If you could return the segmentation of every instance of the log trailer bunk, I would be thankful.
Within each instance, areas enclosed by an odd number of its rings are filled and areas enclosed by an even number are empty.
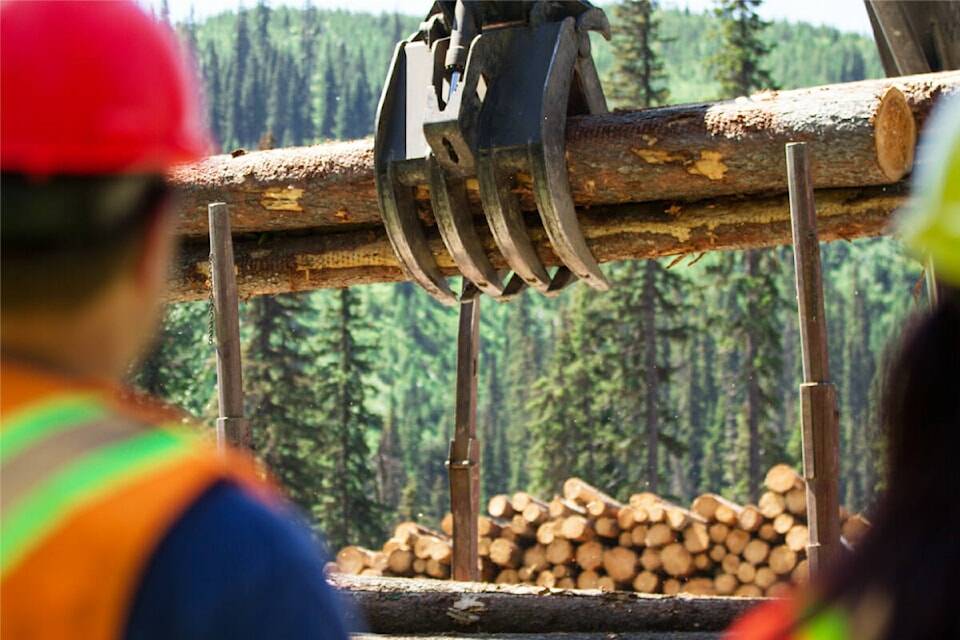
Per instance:
[[[480,301],[483,294],[505,303],[528,287],[552,297],[579,280],[600,291],[610,288],[582,230],[569,179],[565,137],[567,116],[607,114],[607,106],[592,57],[589,34],[594,31],[610,39],[610,25],[603,11],[586,1],[507,2],[450,0],[436,2],[416,33],[397,45],[378,107],[373,153],[373,173],[382,224],[403,274],[443,304],[459,307],[455,429],[447,460],[454,522],[452,575],[458,581],[478,581],[479,447],[476,432],[477,367]],[[355,593],[374,632],[511,631],[679,631],[720,629],[752,602],[748,600],[662,598],[620,594],[590,597],[587,614],[582,597],[546,602],[529,588],[446,584],[424,586],[400,579],[367,580],[337,579]],[[839,547],[838,494],[839,453],[835,393],[829,378],[811,164],[804,142],[786,147],[787,181],[794,239],[805,382],[801,386],[801,414],[812,571],[828,566]],[[864,0],[885,70],[890,77],[960,69],[960,3]],[[240,413],[236,283],[229,221],[223,204],[210,205],[210,244],[221,407],[218,438],[248,446],[250,429]],[[449,258],[441,268],[424,220],[434,221]],[[934,93],[960,93],[960,79],[952,75],[935,87]],[[911,166],[914,138],[910,137],[901,169],[885,182],[896,182]],[[539,226],[519,195],[524,187],[531,188]],[[418,625],[401,613],[412,606],[425,609]],[[179,179],[188,196],[197,186],[188,173]],[[450,273],[463,276],[459,293],[447,283]],[[417,195],[424,184],[429,187],[429,208]],[[476,197],[483,217],[474,217]]]

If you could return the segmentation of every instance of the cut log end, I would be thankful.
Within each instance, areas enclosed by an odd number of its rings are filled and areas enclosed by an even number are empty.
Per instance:
[[[804,484],[802,477],[790,466],[786,464],[778,464],[770,468],[765,478],[765,485],[769,490],[780,494],[784,494],[794,488],[802,488]]]
[[[881,171],[892,180],[899,180],[912,169],[916,142],[916,126],[912,112],[903,93],[895,87],[889,87],[881,97],[874,121],[877,159]]]

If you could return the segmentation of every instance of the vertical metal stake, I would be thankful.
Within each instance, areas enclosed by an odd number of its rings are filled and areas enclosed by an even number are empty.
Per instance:
[[[464,290],[464,301],[460,304],[457,350],[455,437],[451,442],[447,464],[450,482],[451,508],[453,515],[453,579],[460,581],[478,581],[480,577],[478,549],[479,483],[479,444],[476,437],[477,387],[477,368],[479,344],[480,293],[472,284]]]
[[[243,399],[238,298],[233,249],[228,208],[225,203],[213,203],[208,206],[211,256],[211,276],[216,337],[219,416],[216,430],[218,447],[222,450],[227,444],[247,448],[251,445],[250,423],[243,416]]]
[[[800,388],[803,462],[807,491],[807,504],[809,535],[808,555],[811,575],[815,577],[834,566],[840,551],[839,495],[839,448],[838,419],[835,387],[829,380],[828,345],[822,283],[821,265],[813,187],[806,143],[790,143],[785,146],[796,273],[796,280],[804,378]]]

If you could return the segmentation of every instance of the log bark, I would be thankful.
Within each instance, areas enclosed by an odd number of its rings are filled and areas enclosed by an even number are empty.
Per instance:
[[[785,190],[783,145],[791,140],[811,142],[815,183],[825,186],[859,186],[897,181],[908,164],[912,140],[899,134],[910,112],[921,125],[937,96],[958,91],[960,72],[945,72],[778,92],[763,92],[749,98],[571,118],[566,125],[568,171],[575,203],[584,206],[665,199],[693,200],[720,195]],[[206,209],[208,202],[225,201],[230,207],[234,233],[256,233],[298,229],[380,225],[373,179],[372,139],[304,147],[216,156],[174,172],[174,182],[181,190],[179,230],[185,236],[206,236]],[[534,210],[529,181],[520,175],[518,187],[525,210]],[[890,94],[885,91],[896,86],[904,100]],[[468,186],[474,195],[478,186],[471,180]],[[425,201],[429,195],[422,189],[418,197]]]
[[[568,169],[590,248],[601,262],[773,245],[790,242],[784,197],[765,195],[756,202],[716,197],[726,194],[782,192],[785,187],[782,146],[788,140],[814,140],[814,181],[820,187],[855,185],[856,192],[818,193],[821,240],[879,235],[901,198],[881,198],[885,191],[862,187],[889,173],[870,160],[852,161],[848,154],[871,145],[863,136],[867,130],[885,129],[887,117],[864,118],[865,103],[879,105],[885,87],[898,86],[917,121],[921,123],[939,95],[960,93],[960,72],[949,72],[785,92],[714,105],[695,105],[575,118],[568,124]],[[372,178],[372,156],[369,140],[316,147],[250,153],[236,158],[220,156],[177,171],[175,181],[182,191],[179,228],[182,236],[197,238],[206,234],[204,212],[209,201],[222,200],[231,206],[234,232],[261,236],[238,240],[238,283],[243,296],[405,280],[380,224]],[[185,249],[172,278],[170,301],[206,298],[209,270],[204,242],[193,241]],[[558,263],[533,215],[528,224],[540,257],[548,266]],[[455,270],[434,228],[430,244],[441,268],[452,275]],[[693,135],[698,128],[708,137],[683,154],[670,146]],[[483,225],[479,231],[497,268],[505,266]],[[521,179],[517,187],[528,211],[533,211],[528,185]],[[627,202],[645,202],[622,209],[604,206]],[[798,110],[789,118],[780,112],[789,105]],[[609,166],[598,164],[607,153]],[[432,221],[425,205],[423,216]]]
[[[563,494],[566,499],[582,505],[586,507],[591,503],[595,501],[601,501],[610,504],[615,504],[621,506],[618,502],[597,488],[585,482],[579,478],[571,477],[564,482],[563,489]]]
[[[648,258],[786,244],[791,242],[789,208],[785,194],[749,198],[733,197],[689,203],[659,202],[591,209],[579,215],[589,248],[601,263],[627,259]],[[238,285],[241,297],[406,280],[382,227],[334,234],[279,235],[235,240],[234,246]],[[905,182],[890,186],[817,191],[818,231],[822,242],[884,234],[891,215],[905,200],[907,189]],[[202,242],[185,243],[171,276],[168,299],[174,301],[207,299],[209,295],[209,248]],[[457,272],[435,228],[428,233],[431,250],[443,272],[452,276]],[[533,226],[530,233],[541,260],[550,267],[559,264],[541,227]],[[487,229],[480,228],[480,237],[495,267],[506,268]]]

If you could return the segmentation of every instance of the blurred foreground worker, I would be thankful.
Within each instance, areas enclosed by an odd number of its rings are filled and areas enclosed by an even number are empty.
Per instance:
[[[960,509],[955,498],[960,494],[960,464],[956,458],[960,440],[960,99],[941,105],[927,125],[918,156],[912,201],[901,216],[899,230],[905,243],[919,258],[930,258],[940,282],[938,305],[914,319],[901,337],[898,350],[887,371],[879,413],[887,440],[887,478],[885,492],[873,527],[854,552],[806,593],[754,609],[730,629],[730,640],[899,640],[960,638],[960,589],[956,586],[960,568]]]
[[[0,602],[0,636],[9,640],[61,638],[343,638],[340,601],[323,579],[323,560],[310,534],[241,453],[218,455],[206,440],[178,426],[179,417],[121,389],[118,383],[153,334],[174,245],[175,220],[164,175],[173,164],[200,158],[210,148],[198,105],[198,90],[170,31],[154,22],[132,2],[13,2],[0,5],[0,176],[2,180],[2,298],[0,302],[0,516]]]

